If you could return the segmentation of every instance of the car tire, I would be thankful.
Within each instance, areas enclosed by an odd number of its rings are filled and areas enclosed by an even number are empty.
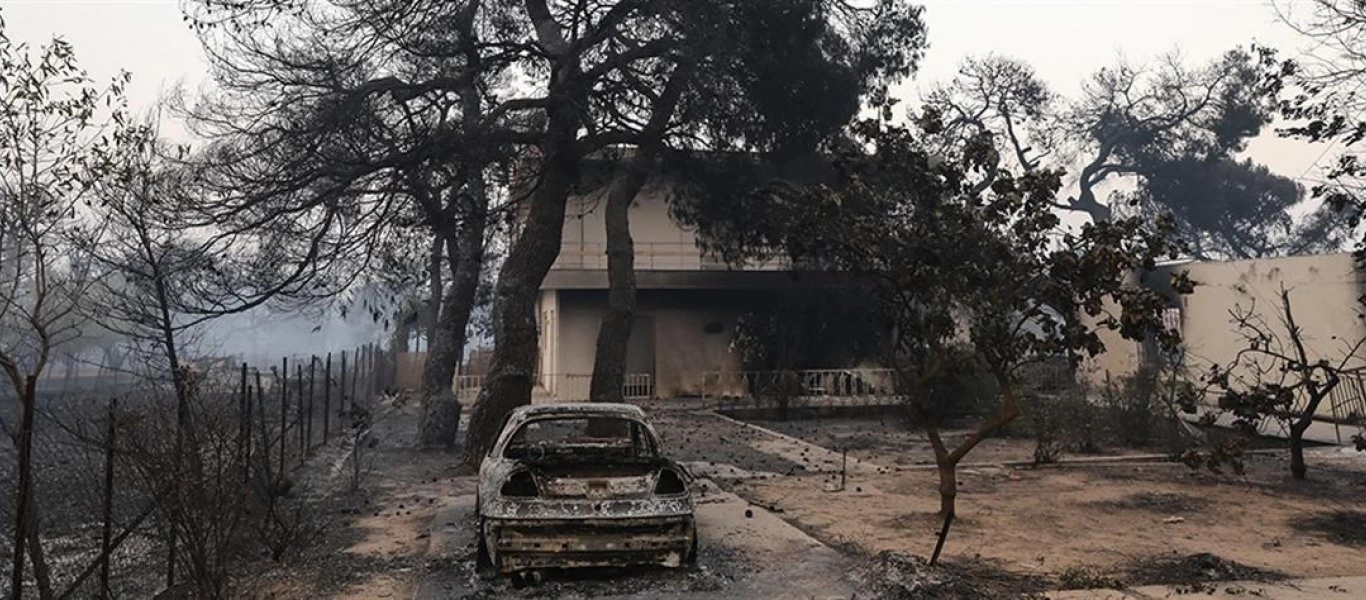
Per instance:
[[[494,567],[490,557],[484,533],[484,522],[482,517],[477,520],[476,539],[476,568],[481,570]]]
[[[695,530],[689,547],[689,548],[683,559],[683,564],[688,567],[695,566],[698,560],[698,538]]]

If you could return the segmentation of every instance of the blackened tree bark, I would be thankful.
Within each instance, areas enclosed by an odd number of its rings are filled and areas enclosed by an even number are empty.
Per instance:
[[[546,127],[540,150],[539,171],[521,230],[506,256],[495,285],[494,318],[495,345],[488,375],[472,413],[466,446],[466,461],[476,463],[492,445],[504,418],[514,407],[530,404],[538,346],[536,303],[540,285],[560,252],[567,198],[577,178],[580,150],[577,137],[583,124],[589,78],[582,69],[583,54],[591,47],[568,41],[544,0],[525,0],[526,13],[534,26],[539,47],[552,59],[545,105]],[[604,34],[614,26],[606,25]]]
[[[482,174],[469,177],[467,193],[470,206],[457,237],[447,240],[447,252],[452,274],[451,284],[444,294],[436,329],[429,345],[423,379],[423,403],[419,428],[419,443],[426,447],[453,447],[457,439],[461,407],[452,390],[453,379],[465,346],[465,335],[471,311],[475,302],[483,262],[487,203]]]
[[[562,125],[546,147],[536,189],[531,195],[527,215],[522,230],[509,251],[495,284],[494,323],[495,344],[489,372],[472,413],[466,442],[467,461],[477,462],[492,444],[505,415],[515,407],[530,403],[538,340],[536,301],[540,285],[559,254],[567,197],[577,174],[577,157],[572,149],[574,129]],[[553,113],[572,109],[560,108],[552,112],[552,121],[577,123],[577,118]]]
[[[592,402],[620,402],[624,400],[623,390],[627,347],[632,330],[636,306],[636,279],[634,271],[634,251],[629,222],[629,209],[648,177],[655,153],[653,147],[642,149],[625,161],[609,189],[604,216],[608,263],[608,308],[602,319],[596,343],[589,397]]]
[[[391,336],[390,349],[394,354],[411,352],[411,338],[413,331],[413,324],[416,319],[410,304],[405,304],[394,314],[394,329]]]
[[[463,187],[456,190],[456,196],[445,203],[445,208],[455,208],[454,214],[448,211],[440,224],[448,232],[455,223],[455,215],[461,215],[456,235],[445,235],[446,251],[452,274],[452,281],[441,302],[435,328],[430,338],[424,374],[423,404],[419,428],[419,443],[424,446],[453,447],[457,441],[461,407],[452,390],[454,376],[463,354],[466,331],[476,296],[484,260],[485,236],[489,206],[485,172],[491,156],[477,150],[469,150],[461,163]],[[476,47],[478,40],[474,19],[478,3],[472,3],[461,16],[459,29],[467,68],[459,86],[461,111],[465,119],[461,126],[463,134],[473,140],[479,139],[484,106],[479,92],[481,59]],[[439,287],[438,275],[433,273],[432,286]]]
[[[445,240],[439,235],[434,235],[429,258],[428,276],[429,280],[428,300],[423,316],[424,329],[423,333],[426,337],[428,349],[430,350],[431,341],[437,336],[442,303],[444,295],[443,270],[445,266]]]
[[[695,57],[679,64],[671,74],[662,92],[653,104],[648,122],[641,132],[642,144],[623,164],[610,187],[604,213],[604,226],[607,244],[609,289],[608,308],[602,319],[596,343],[594,365],[590,383],[589,400],[596,402],[620,402],[624,400],[624,380],[627,350],[635,316],[637,290],[634,269],[634,248],[630,230],[629,214],[631,205],[646,183],[662,148],[664,130],[672,119],[684,89],[691,81],[698,61]]]

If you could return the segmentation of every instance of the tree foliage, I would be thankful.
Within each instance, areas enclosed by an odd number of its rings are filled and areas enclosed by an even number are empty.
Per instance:
[[[89,264],[72,251],[71,236],[100,224],[83,221],[79,213],[94,187],[112,175],[106,156],[126,122],[123,90],[129,78],[123,73],[105,86],[96,82],[78,65],[72,46],[58,37],[36,49],[10,40],[0,18],[0,371],[18,399],[22,413],[16,430],[8,431],[18,452],[18,481],[14,489],[13,563],[9,588],[10,598],[22,598],[26,562],[31,565],[41,598],[56,597],[40,534],[40,497],[33,466],[32,451],[40,378],[62,347],[77,338],[84,323],[76,307],[95,277]]]
[[[1122,60],[1091,75],[1076,98],[1064,98],[1049,89],[1025,62],[996,55],[966,59],[957,78],[932,90],[926,97],[927,110],[942,127],[933,133],[934,147],[947,157],[982,156],[986,165],[980,183],[985,190],[1000,168],[1029,173],[1041,169],[1067,169],[1077,180],[1054,203],[1059,208],[1086,213],[1095,222],[1122,216],[1142,215],[1151,218],[1170,213],[1194,257],[1205,259],[1262,257],[1336,248],[1342,239],[1342,223],[1324,211],[1297,218],[1306,198],[1294,181],[1271,173],[1264,167],[1235,157],[1277,114],[1261,64],[1267,51],[1232,51],[1202,67],[1190,67],[1175,53],[1146,65]],[[1104,199],[1105,188],[1122,187]]]
[[[1181,157],[1156,163],[1135,191],[1115,194],[1115,200],[1123,203],[1120,213],[1143,215],[1171,213],[1178,228],[1178,235],[1187,242],[1191,255],[1199,259],[1244,259],[1340,251],[1346,244],[1349,232],[1344,220],[1328,206],[1322,205],[1298,217],[1295,213],[1304,207],[1306,196],[1304,188],[1292,179],[1273,173],[1265,166],[1223,155]]]
[[[1176,332],[1163,328],[1160,315],[1171,299],[1132,281],[1133,274],[1154,268],[1159,259],[1177,254],[1181,247],[1168,239],[1174,227],[1169,218],[1152,222],[1133,217],[1087,224],[1079,232],[1057,235],[1059,220],[1053,209],[1060,182],[1058,171],[1038,170],[1016,177],[994,166],[991,155],[968,153],[960,160],[947,160],[928,148],[922,131],[884,121],[863,121],[854,129],[855,140],[870,152],[847,152],[836,162],[837,178],[834,183],[744,196],[746,220],[718,228],[733,234],[712,239],[714,244],[735,243],[734,251],[750,254],[782,250],[796,261],[833,270],[868,288],[881,324],[891,334],[883,350],[886,363],[897,371],[897,390],[906,396],[919,422],[926,427],[940,470],[941,509],[946,519],[935,558],[953,518],[957,465],[983,439],[996,433],[1020,416],[1022,369],[1033,362],[1051,359],[1079,360],[1103,351],[1102,333],[1110,330],[1132,340],[1154,335],[1164,346],[1176,344]],[[970,365],[991,375],[1002,394],[999,409],[955,447],[939,434],[950,408],[934,386],[962,365]],[[1181,275],[1172,282],[1177,292],[1189,292],[1191,283]],[[989,190],[979,186],[981,174],[996,168]],[[933,117],[921,121],[929,131],[940,131]]]
[[[503,225],[516,205],[503,188],[516,146],[534,140],[543,101],[519,92],[518,77],[535,74],[535,53],[528,36],[532,31],[510,2],[384,2],[255,0],[235,3],[189,2],[187,18],[201,35],[218,84],[217,91],[188,108],[197,131],[212,142],[203,156],[203,176],[216,194],[196,209],[205,223],[216,223],[229,235],[247,236],[263,294],[312,302],[361,296],[377,320],[391,314],[400,299],[427,289],[432,335],[424,371],[421,440],[425,445],[454,445],[460,410],[450,392],[486,259],[488,238]]]
[[[1322,167],[1312,189],[1313,195],[1336,213],[1346,226],[1355,229],[1366,214],[1366,161],[1362,160],[1361,142],[1366,139],[1366,94],[1366,54],[1362,53],[1361,36],[1366,33],[1366,6],[1350,0],[1314,0],[1297,6],[1276,4],[1283,20],[1315,45],[1314,51],[1283,60],[1270,53],[1262,61],[1268,82],[1279,94],[1279,109],[1290,124],[1278,130],[1281,135],[1326,145],[1312,167]],[[1366,258],[1366,241],[1359,240],[1356,247],[1358,259]],[[1326,163],[1322,160],[1334,151],[1337,155]]]

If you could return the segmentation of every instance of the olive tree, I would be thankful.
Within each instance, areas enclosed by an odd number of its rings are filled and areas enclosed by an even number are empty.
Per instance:
[[[32,465],[32,449],[40,380],[58,350],[78,337],[83,324],[76,307],[94,279],[87,265],[76,258],[69,241],[71,232],[99,225],[82,219],[79,213],[94,184],[110,173],[101,151],[115,143],[113,138],[124,122],[124,74],[105,86],[94,82],[77,63],[71,45],[59,38],[33,49],[9,39],[0,19],[0,370],[17,398],[22,412],[12,441],[17,449],[18,482],[14,487],[15,522],[10,597],[22,598],[25,560],[31,562],[41,597],[53,597],[52,581],[39,536],[39,502]]]

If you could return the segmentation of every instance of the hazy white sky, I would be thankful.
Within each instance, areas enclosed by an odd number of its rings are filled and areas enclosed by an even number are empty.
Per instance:
[[[1274,8],[1265,0],[925,0],[930,46],[916,81],[905,92],[913,97],[917,85],[952,77],[962,57],[995,52],[1027,60],[1050,85],[1066,95],[1075,92],[1086,75],[1114,61],[1119,54],[1140,61],[1177,48],[1196,63],[1211,59],[1234,46],[1258,42],[1292,54],[1306,44],[1278,20]],[[199,43],[181,20],[178,0],[0,0],[11,37],[36,44],[57,33],[74,43],[81,63],[96,77],[107,77],[124,68],[135,74],[129,95],[136,107],[152,107],[161,92],[183,81],[193,85],[205,77]],[[1252,144],[1249,155],[1286,175],[1313,177],[1314,171],[1306,172],[1325,148],[1265,136]],[[1303,5],[1304,0],[1277,0],[1283,9]]]

